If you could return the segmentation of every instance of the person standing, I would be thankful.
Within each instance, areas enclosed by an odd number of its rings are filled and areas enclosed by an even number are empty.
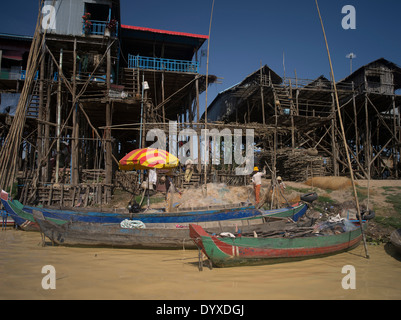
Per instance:
[[[185,174],[184,178],[185,182],[189,183],[191,180],[193,173],[193,164],[191,159],[188,159],[185,164],[186,169],[185,170]]]
[[[254,186],[255,195],[255,199],[256,205],[258,205],[260,200],[260,190],[262,181],[261,179],[266,173],[264,168],[263,172],[260,172],[258,167],[254,167],[254,170],[253,175],[251,180]]]
[[[152,168],[154,169],[149,169],[149,173],[148,177],[149,181],[149,185],[152,186],[153,190],[156,190],[157,180],[157,174],[156,169]]]
[[[279,186],[281,190],[287,189],[286,188],[286,186],[281,177],[282,176],[278,176],[277,179],[278,186]]]

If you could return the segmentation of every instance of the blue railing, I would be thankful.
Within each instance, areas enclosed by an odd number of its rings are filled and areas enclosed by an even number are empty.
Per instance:
[[[90,22],[89,26],[84,20],[83,25],[83,32],[84,34],[95,35],[102,35],[102,37],[105,33],[106,27],[109,23],[106,21],[86,20]],[[118,23],[116,23],[116,25],[115,30],[109,35],[117,37],[118,35]]]
[[[158,58],[137,56],[132,55],[128,53],[128,67],[131,68],[148,69],[152,70],[173,71],[177,72],[198,73],[199,71],[199,62],[195,62],[184,60],[179,60]]]
[[[26,76],[26,70],[21,70],[21,73],[20,80],[25,80]],[[38,70],[35,74],[34,80],[37,80],[39,77],[39,72]]]

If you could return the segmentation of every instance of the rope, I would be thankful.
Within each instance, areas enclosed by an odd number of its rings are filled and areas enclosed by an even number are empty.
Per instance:
[[[125,219],[120,223],[120,227],[126,229],[144,229],[146,228],[145,224],[141,221],[137,220],[133,220]]]

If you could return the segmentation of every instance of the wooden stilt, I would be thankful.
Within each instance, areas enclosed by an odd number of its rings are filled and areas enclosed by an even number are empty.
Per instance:
[[[72,136],[73,138],[71,142],[71,172],[70,170],[71,176],[71,181],[73,185],[77,185],[79,182],[79,170],[78,166],[79,162],[79,132],[78,111],[78,107],[76,101],[76,88],[77,66],[76,62],[77,58],[77,40],[75,37],[74,41],[73,58],[73,70],[72,89],[73,87],[72,97],[73,105],[72,103],[73,113],[73,129]]]
[[[331,58],[323,22],[317,0],[315,0],[318,13],[325,41],[330,66],[332,83],[333,83],[337,109],[340,126],[344,144],[345,146],[345,152],[347,156],[347,160],[351,178],[353,188],[357,211],[359,219],[362,237],[366,255],[367,258],[369,258],[364,230],[363,230],[362,226],[363,226],[362,220],[356,188],[353,171],[349,154],[347,147],[347,142],[344,129],[340,107],[336,84],[334,74]]]
[[[109,98],[106,104],[106,125],[107,129],[105,130],[106,146],[106,155],[105,153],[106,161],[106,177],[105,182],[107,186],[106,189],[106,200],[108,203],[111,199],[111,191],[110,187],[112,183],[112,176],[113,172],[112,167],[112,152],[111,135],[111,131],[110,127],[112,124],[112,104]],[[107,75],[106,73],[107,81],[107,89],[109,93],[111,85],[111,56],[110,39],[107,53]]]

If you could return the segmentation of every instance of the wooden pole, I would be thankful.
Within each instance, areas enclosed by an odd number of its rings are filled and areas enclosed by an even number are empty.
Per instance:
[[[208,77],[209,59],[210,39],[212,20],[213,16],[214,4],[214,0],[213,0],[209,27],[208,41],[207,56],[206,77],[206,82],[205,103],[205,138],[204,142],[205,144],[204,148],[205,166],[204,175],[205,197],[207,194],[207,162],[209,158],[209,154],[206,154],[208,142],[207,139],[207,124],[208,120],[207,116],[207,112],[208,104],[207,106],[208,90]]]
[[[265,118],[264,101],[264,95],[263,86],[262,77],[263,73],[262,66],[262,62],[260,62],[260,84],[261,96],[261,100],[262,118],[262,122],[264,126],[265,124]]]
[[[50,157],[49,153],[50,145],[50,125],[49,125],[51,117],[50,110],[52,87],[53,89],[52,81],[48,81],[47,88],[46,108],[45,111],[46,115],[45,116],[46,123],[44,132],[45,138],[43,154],[46,154],[46,161],[45,174],[44,181],[46,182],[50,182],[52,173],[51,171],[52,169],[50,163]],[[49,68],[49,72],[48,74],[51,78],[52,74],[53,76],[54,64],[52,59],[48,59]]]
[[[43,44],[46,33],[46,30],[41,34],[41,9],[43,4],[43,0],[39,4],[39,11],[36,24],[35,32],[28,56],[26,76],[14,118],[4,143],[0,151],[0,186],[4,189],[10,188],[11,191],[17,172],[18,158],[20,147],[26,116],[26,105],[29,99],[33,84],[38,62],[41,60],[40,55],[42,51]]]
[[[398,140],[401,141],[401,105],[399,105],[397,111],[397,126],[398,136]],[[398,153],[401,154],[401,146],[399,143],[398,146]],[[398,164],[400,161],[398,158],[397,167],[397,175],[399,171],[399,167]]]
[[[353,122],[354,122],[355,138],[355,144],[356,148],[355,150],[356,156],[356,160],[359,161],[359,142],[357,118],[357,113],[355,97],[355,93],[354,82],[352,82],[353,108],[354,113],[354,117]]]
[[[77,185],[79,182],[79,172],[78,168],[79,158],[78,149],[79,143],[78,139],[79,135],[78,133],[79,131],[78,114],[77,116],[78,108],[76,101],[76,74],[77,44],[77,40],[75,37],[74,41],[73,60],[73,77],[72,82],[73,86],[72,99],[73,103],[72,108],[73,106],[73,132],[72,134],[73,138],[71,144],[71,156],[72,160],[71,165],[71,181],[73,185]]]
[[[43,58],[40,64],[40,77],[39,82],[40,80],[39,91],[39,109],[38,118],[39,120],[43,120],[44,116],[44,89],[45,67],[45,59]],[[39,164],[37,164],[39,168],[41,167],[41,160],[43,156],[43,124],[40,122],[38,122],[37,145],[38,157],[37,155],[38,163]],[[43,174],[44,170],[40,169],[39,174],[39,180],[43,182]],[[44,54],[44,50],[42,46],[42,48]]]
[[[164,79],[165,72],[163,71],[161,75],[161,83],[162,97],[162,101],[163,105],[162,110],[163,123],[165,124],[166,123],[165,112],[165,105],[164,107],[165,96]]]
[[[325,41],[329,61],[332,81],[333,83],[336,101],[337,109],[341,131],[345,147],[345,151],[347,156],[347,160],[351,178],[353,188],[357,211],[359,219],[361,232],[365,249],[366,257],[369,258],[364,230],[363,229],[362,219],[360,210],[359,205],[359,201],[357,195],[356,187],[354,179],[353,171],[349,154],[347,147],[347,143],[345,135],[345,132],[343,124],[338,95],[337,90],[331,58],[326,35],[324,27],[323,22],[317,0],[315,0],[318,13]]]
[[[57,149],[56,162],[55,183],[59,183],[59,170],[60,148],[60,141],[61,113],[61,86],[62,80],[61,73],[62,75],[63,54],[63,50],[61,47],[60,52],[59,65],[58,76],[58,80],[57,101],[57,138],[56,151]]]
[[[199,100],[199,78],[196,78],[195,82],[196,96],[196,114],[197,124],[199,124],[200,120]],[[201,170],[201,135],[198,135],[197,142],[198,160],[197,169],[200,174]]]
[[[369,136],[370,138],[369,131],[369,125],[368,108],[367,93],[365,93],[365,162],[367,167],[366,167],[368,174],[367,178],[370,180],[370,169],[371,165],[370,160],[370,141]]]
[[[112,183],[112,152],[111,135],[111,131],[110,127],[112,123],[112,118],[111,103],[109,97],[106,106],[106,126],[108,126],[105,136],[106,138],[106,177],[105,181],[107,185],[105,193],[106,193],[106,203],[111,199],[111,191],[110,186]],[[107,49],[107,67],[106,71],[107,83],[107,94],[109,93],[111,86],[111,52],[110,39],[109,41],[109,45]]]
[[[395,174],[395,178],[398,179],[398,175],[397,164],[398,163],[397,154],[396,143],[394,143],[393,146],[392,150],[393,152],[393,165]],[[396,115],[395,111],[396,107],[394,94],[393,96],[392,94],[392,98],[393,116],[392,114],[393,120],[393,124],[394,136],[396,139],[397,135],[397,132]]]
[[[337,128],[336,123],[335,113],[336,113],[335,109],[334,94],[332,94],[332,108],[331,113],[332,111],[331,128],[331,134],[332,154],[333,168],[334,176],[339,176],[339,164],[337,160],[338,152],[337,148],[336,135]]]

